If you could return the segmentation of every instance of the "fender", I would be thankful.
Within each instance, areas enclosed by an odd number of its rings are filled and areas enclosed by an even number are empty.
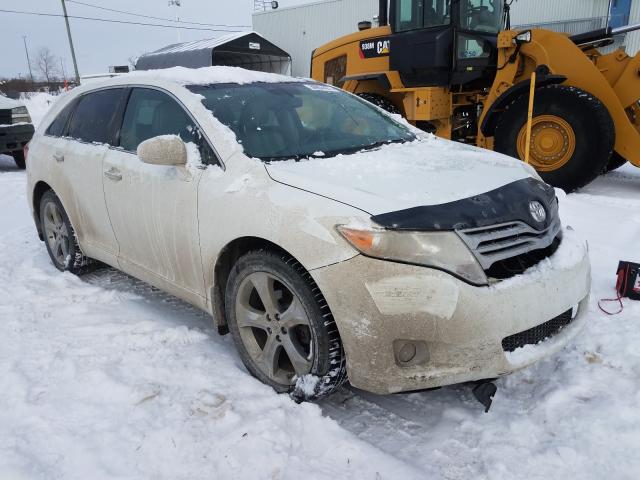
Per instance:
[[[481,131],[484,136],[489,137],[494,136],[499,116],[500,113],[512,102],[521,95],[528,94],[530,87],[531,79],[527,79],[517,83],[499,96],[491,105],[488,109],[481,123]],[[549,70],[545,65],[541,65],[536,70],[537,74],[536,79],[536,89],[544,86],[563,83],[567,80],[567,76],[549,74]]]

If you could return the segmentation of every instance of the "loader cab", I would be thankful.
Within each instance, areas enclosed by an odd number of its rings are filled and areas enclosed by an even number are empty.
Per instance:
[[[489,86],[493,80],[497,59],[497,36],[503,26],[503,9],[502,0],[391,0],[389,4],[389,21],[392,32],[390,54],[390,69],[399,71],[405,87],[465,85],[473,84],[479,87]]]

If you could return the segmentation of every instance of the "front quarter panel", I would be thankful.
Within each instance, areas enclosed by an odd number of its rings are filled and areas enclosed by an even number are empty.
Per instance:
[[[357,255],[357,251],[347,244],[335,229],[335,225],[357,221],[362,222],[368,220],[368,214],[330,199],[273,181],[267,174],[264,164],[258,160],[250,159],[239,153],[228,160],[224,171],[217,167],[208,167],[199,185],[198,201],[201,250],[207,291],[211,291],[215,264],[222,250],[234,240],[244,237],[257,237],[274,243],[291,254],[309,271],[349,259]]]

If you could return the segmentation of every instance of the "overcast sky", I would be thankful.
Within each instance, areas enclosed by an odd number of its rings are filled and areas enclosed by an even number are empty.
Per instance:
[[[71,27],[79,68],[81,75],[106,72],[109,65],[126,65],[129,58],[178,42],[178,34],[175,28],[162,28],[106,23],[70,18]],[[23,41],[25,34],[33,66],[35,51],[44,46],[48,47],[54,55],[61,58],[68,76],[73,76],[73,67],[63,17],[43,17],[0,12],[0,77],[29,76]],[[168,6],[168,0],[77,0],[83,2],[108,8],[170,19],[174,19],[177,11],[181,20],[212,24],[239,25],[250,26],[254,0],[181,0],[181,8]],[[0,0],[0,9],[61,14],[62,8],[60,0]],[[68,15],[104,18],[149,23],[171,23],[96,9],[67,1]],[[221,32],[180,29],[180,37],[183,41],[220,36]],[[279,0],[280,7],[284,7],[307,2],[309,0]],[[199,25],[187,25],[194,28]]]

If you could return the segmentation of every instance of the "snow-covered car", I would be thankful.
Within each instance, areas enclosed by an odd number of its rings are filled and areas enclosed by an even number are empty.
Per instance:
[[[102,83],[78,87],[56,103],[40,125],[30,145],[27,169],[29,197],[37,229],[56,268],[76,273],[84,272],[96,259],[166,291],[210,313],[219,332],[230,332],[243,362],[253,375],[279,392],[295,391],[308,399],[330,393],[348,378],[355,387],[378,393],[400,392],[493,378],[513,372],[561,348],[578,331],[585,318],[590,287],[590,266],[586,246],[570,228],[561,226],[557,194],[526,165],[509,157],[425,135],[397,118],[344,91],[311,81],[224,67],[191,70],[182,68],[126,74]]]
[[[0,94],[0,154],[7,154],[13,156],[17,168],[25,169],[25,159],[23,149],[31,139],[34,132],[34,128],[27,108],[22,101],[10,99]]]

